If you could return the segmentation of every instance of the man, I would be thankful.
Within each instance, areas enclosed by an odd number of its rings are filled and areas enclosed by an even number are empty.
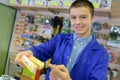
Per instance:
[[[23,54],[24,54],[27,56],[32,55],[41,60],[44,61],[49,60],[47,59],[51,58],[51,64],[48,66],[51,67],[47,70],[46,79],[44,80],[106,80],[106,77],[108,65],[108,54],[106,50],[96,41],[95,37],[91,35],[91,24],[93,23],[94,19],[94,8],[91,2],[90,2],[86,0],[75,0],[70,7],[69,11],[71,23],[71,26],[74,31],[74,33],[70,34],[58,34],[47,42],[37,46],[34,46],[28,50],[24,52],[20,53],[16,56],[15,63],[20,65],[20,66],[24,67],[24,65],[20,61]]]

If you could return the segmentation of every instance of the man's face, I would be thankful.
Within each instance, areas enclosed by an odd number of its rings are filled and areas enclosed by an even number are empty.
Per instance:
[[[70,13],[71,26],[73,30],[77,33],[79,37],[86,37],[90,35],[91,31],[91,25],[93,21],[93,17],[91,17],[91,14],[89,8],[85,7],[78,7],[76,8],[71,8]]]

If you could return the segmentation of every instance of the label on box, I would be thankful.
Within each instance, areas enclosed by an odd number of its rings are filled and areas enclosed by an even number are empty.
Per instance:
[[[22,0],[22,4],[28,4],[28,0]]]
[[[93,3],[93,4],[95,8],[99,8],[99,4],[97,3]]]
[[[22,61],[23,63],[29,71],[31,71],[34,75],[36,73],[37,67],[33,62],[29,60],[29,58],[24,55],[23,54]]]
[[[51,4],[53,6],[57,6],[57,2],[56,1],[52,1]]]
[[[14,0],[10,0],[10,3],[13,4],[14,4]]]
[[[41,2],[36,2],[37,5],[43,5],[43,3]]]
[[[65,1],[64,4],[66,6],[70,6],[71,4],[71,2],[69,1]]]

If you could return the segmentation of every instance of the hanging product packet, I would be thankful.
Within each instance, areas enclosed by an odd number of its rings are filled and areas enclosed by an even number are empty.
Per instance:
[[[38,80],[39,77],[42,69],[44,68],[44,62],[43,62],[39,60],[33,56],[26,57],[28,56],[23,55],[22,60],[22,62],[29,71],[33,74],[34,74],[34,77],[31,79]]]

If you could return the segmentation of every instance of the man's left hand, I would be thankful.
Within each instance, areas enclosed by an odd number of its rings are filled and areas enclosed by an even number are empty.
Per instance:
[[[49,67],[51,68],[50,77],[49,75],[50,80],[71,80],[69,73],[67,69],[64,65],[56,65],[50,64]]]

